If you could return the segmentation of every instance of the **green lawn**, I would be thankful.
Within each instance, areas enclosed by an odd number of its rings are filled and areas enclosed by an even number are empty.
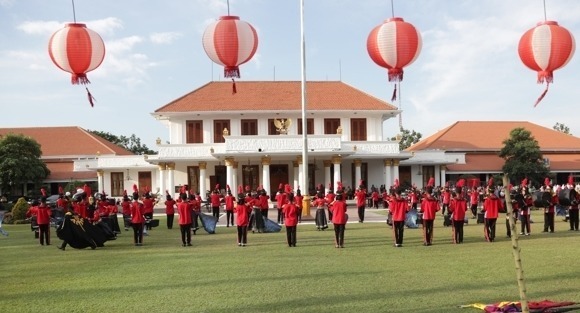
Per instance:
[[[231,312],[243,310],[249,312],[480,312],[475,309],[459,309],[459,305],[477,302],[489,303],[505,300],[519,300],[510,240],[505,237],[505,226],[503,218],[498,224],[497,243],[486,243],[483,238],[483,226],[473,223],[465,227],[465,244],[451,245],[451,229],[442,227],[442,220],[438,217],[433,246],[423,247],[421,229],[406,229],[404,248],[393,248],[390,228],[384,223],[347,224],[344,249],[334,248],[332,231],[317,232],[313,225],[299,225],[297,248],[289,248],[285,243],[285,232],[270,234],[248,234],[248,247],[237,247],[235,229],[220,227],[213,236],[201,231],[194,238],[193,247],[181,247],[179,229],[166,230],[164,221],[147,236],[142,247],[132,246],[132,232],[123,232],[117,240],[108,242],[104,248],[79,250],[69,248],[64,252],[55,248],[60,242],[53,231],[52,246],[40,246],[33,236],[28,225],[4,225],[10,237],[0,237],[0,312]],[[568,225],[557,216],[556,234],[541,234],[542,223],[532,224],[533,236],[521,238],[522,255],[529,298],[533,300],[580,301],[580,232],[568,232]],[[538,211],[533,218],[539,223],[542,219]]]

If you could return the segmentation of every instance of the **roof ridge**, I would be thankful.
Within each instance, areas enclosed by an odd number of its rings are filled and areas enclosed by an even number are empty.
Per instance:
[[[102,138],[104,141],[105,139],[88,131],[78,126],[76,127],[87,135],[93,140],[97,142],[100,146],[104,146],[105,148],[109,150],[110,153],[115,154],[117,153],[110,147],[109,147],[95,137],[97,137]]]

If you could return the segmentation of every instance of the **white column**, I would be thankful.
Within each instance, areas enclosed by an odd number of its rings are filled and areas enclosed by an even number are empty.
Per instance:
[[[295,191],[299,183],[299,166],[298,161],[294,161],[292,162],[293,166],[293,188]]]
[[[330,160],[323,160],[324,170],[324,178],[323,185],[324,183],[325,194],[328,193],[329,189],[328,187],[331,181],[331,171],[330,167],[332,163],[331,162]]]
[[[159,163],[158,166],[159,175],[158,182],[157,184],[159,188],[159,192],[162,196],[165,195],[166,189],[165,179],[166,169],[166,164],[164,163]]]
[[[166,164],[167,174],[167,182],[168,186],[167,187],[170,193],[174,199],[176,199],[175,192],[175,174],[174,176],[175,168],[175,163],[168,163]]]
[[[334,183],[333,188],[336,193],[338,186],[338,184],[336,183],[341,182],[341,174],[340,167],[342,159],[341,156],[334,156],[332,157],[333,169],[333,173]]]
[[[232,194],[236,196],[237,197],[238,178],[237,174],[238,170],[238,162],[236,161],[233,162],[232,177],[232,182],[233,186],[229,186],[232,188]]]
[[[445,179],[446,173],[446,167],[445,165],[441,165],[440,168],[441,182],[440,186],[445,186],[446,182],[446,177]]]
[[[233,196],[237,187],[238,186],[235,186],[233,179],[233,170],[234,162],[235,162],[234,158],[228,157],[229,158],[225,158],[226,172],[226,182],[227,186],[229,186],[231,191]],[[227,189],[225,185],[223,189]]]
[[[437,186],[439,186],[438,182],[440,182],[441,178],[440,171],[441,165],[435,167],[434,180],[434,184]],[[437,170],[438,169],[440,170]]]
[[[102,169],[98,169],[100,170],[97,170],[98,179],[97,184],[98,182],[98,188],[97,192],[105,192],[104,187],[104,172]],[[93,195],[88,195],[91,196]],[[109,193],[110,195],[110,192]]]
[[[393,181],[395,180],[399,180],[399,184],[401,183],[399,177],[399,161],[398,159],[394,159],[393,162]]]
[[[353,189],[355,189],[359,187],[361,178],[361,163],[362,163],[361,159],[355,159],[354,161],[355,169],[355,173],[354,182],[351,184]],[[368,184],[368,182],[365,183]]]
[[[271,195],[270,190],[270,169],[269,167],[271,163],[271,157],[267,156],[263,156],[261,159],[262,167],[262,186],[265,191],[267,195]]]
[[[385,186],[385,187],[388,191],[393,184],[392,171],[391,165],[392,161],[391,159],[384,159]]]
[[[300,188],[302,188],[303,189],[306,184],[304,181],[303,167],[304,167],[302,156],[298,156],[297,158],[298,168],[298,179],[296,184],[294,188],[295,191]]]
[[[206,170],[207,162],[199,162],[200,177],[199,178],[199,191],[201,196],[203,200],[207,200],[205,198],[207,189],[206,184]]]

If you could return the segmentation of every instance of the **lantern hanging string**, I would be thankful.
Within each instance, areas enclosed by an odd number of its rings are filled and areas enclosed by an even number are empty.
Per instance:
[[[391,7],[392,15],[393,19],[395,17],[394,12],[394,2],[393,4],[394,0],[391,0]]]
[[[546,2],[547,1],[543,0],[544,12],[544,21],[547,21],[546,6]]]
[[[229,0],[227,0],[227,7],[228,17],[230,15],[230,11]]]
[[[73,20],[75,24],[76,22],[76,14],[75,9],[74,0],[71,0],[72,4],[73,14]]]

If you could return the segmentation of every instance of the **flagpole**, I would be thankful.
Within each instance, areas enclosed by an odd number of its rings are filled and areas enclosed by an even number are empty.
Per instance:
[[[301,41],[301,88],[302,120],[302,132],[303,142],[302,161],[303,181],[299,181],[299,183],[302,188],[304,197],[303,198],[303,209],[302,216],[310,216],[310,207],[309,184],[308,186],[309,179],[308,174],[309,170],[307,128],[306,105],[307,107],[306,98],[306,70],[305,49],[304,26],[304,0],[300,0],[300,19]]]

